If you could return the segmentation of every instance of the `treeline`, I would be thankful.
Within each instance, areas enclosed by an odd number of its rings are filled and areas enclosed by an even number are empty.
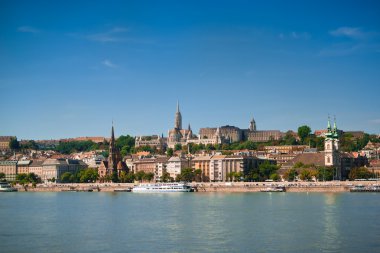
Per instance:
[[[311,181],[315,179],[319,181],[331,181],[335,179],[334,175],[336,174],[335,168],[322,166],[314,166],[312,169],[312,166],[307,165],[299,167],[290,169],[284,173],[283,178],[287,181],[295,181],[298,179],[305,181]]]
[[[36,184],[41,183],[41,178],[39,177],[34,173],[21,173],[16,175],[16,183],[22,185],[27,185],[31,183],[35,188]]]

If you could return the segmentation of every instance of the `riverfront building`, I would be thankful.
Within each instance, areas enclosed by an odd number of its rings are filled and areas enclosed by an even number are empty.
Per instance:
[[[17,170],[17,161],[0,161],[0,173],[4,173],[5,175],[5,179],[8,181],[14,181],[16,180]]]

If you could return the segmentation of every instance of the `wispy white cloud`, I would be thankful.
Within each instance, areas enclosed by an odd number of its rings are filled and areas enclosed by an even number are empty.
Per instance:
[[[18,27],[18,31],[20,32],[31,33],[37,33],[41,32],[41,31],[33,27],[29,26],[20,26],[22,27]]]
[[[106,60],[102,61],[102,64],[106,66],[107,67],[111,68],[115,68],[118,66],[110,61],[111,60],[105,59]]]
[[[103,42],[115,42],[122,41],[126,40],[124,33],[128,32],[129,30],[128,28],[122,27],[115,27],[103,33],[97,33],[85,35],[85,38],[92,41]]]
[[[356,27],[340,27],[336,29],[329,31],[329,34],[335,37],[344,37],[352,39],[360,40],[369,39],[376,39],[374,38],[378,37],[379,33],[375,31],[367,31],[362,28]]]

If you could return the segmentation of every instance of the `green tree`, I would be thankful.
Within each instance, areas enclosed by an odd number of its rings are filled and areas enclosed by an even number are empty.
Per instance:
[[[284,173],[284,179],[287,181],[295,181],[296,178],[298,174],[296,169],[293,168],[288,170]]]
[[[118,173],[118,172],[115,168],[112,172],[111,176],[111,180],[114,184],[115,183],[119,182]]]
[[[360,168],[355,168],[351,170],[349,174],[349,178],[350,180],[361,179],[366,179],[374,177],[373,173],[368,170],[367,168],[363,167],[358,167]]]
[[[270,175],[270,179],[274,181],[279,181],[281,178],[278,173],[274,173]]]
[[[73,181],[71,181],[73,178],[73,174],[69,172],[66,172],[62,174],[60,178],[62,183],[70,183]]]
[[[60,142],[58,146],[54,149],[57,151],[63,154],[70,154],[76,152],[84,152],[88,151],[95,150],[99,149],[99,145],[89,140],[87,141],[76,141]]]
[[[180,144],[175,144],[174,149],[176,151],[182,150],[182,145]]]
[[[302,169],[299,176],[301,180],[307,181],[311,181],[313,177],[316,174],[310,169]]]
[[[163,175],[160,177],[160,181],[162,182],[166,182],[170,181],[170,173],[169,173],[165,171],[161,174]]]
[[[192,168],[185,168],[181,170],[181,181],[190,182],[194,181],[195,177],[195,174]]]
[[[269,178],[271,174],[275,173],[278,169],[279,167],[276,165],[271,164],[269,161],[265,161],[265,162],[259,165],[259,174],[261,178],[261,180],[265,180]]]
[[[82,183],[90,183],[96,182],[99,178],[99,176],[97,170],[92,168],[86,168],[88,169],[81,170],[78,174],[77,176],[79,180],[78,181]],[[117,173],[116,171],[116,175],[117,177]]]
[[[143,177],[144,180],[149,181],[149,182],[153,180],[154,176],[154,173],[150,172],[148,173],[146,173]]]
[[[12,137],[9,143],[9,148],[12,150],[18,150],[20,149],[20,145],[16,137]]]
[[[139,181],[142,181],[143,180],[145,176],[145,172],[143,171],[137,171],[139,172],[135,173],[135,179]]]
[[[37,144],[34,140],[29,140],[29,141],[23,144],[20,144],[20,148],[23,149],[27,149],[38,150],[39,148]]]
[[[6,177],[5,173],[1,172],[0,173],[0,181],[4,181],[5,179],[5,175]]]
[[[298,135],[301,140],[302,144],[303,142],[304,144],[305,138],[309,137],[309,136],[311,133],[311,128],[309,126],[305,125],[298,127]]]
[[[167,155],[168,157],[172,157],[174,152],[172,148],[168,148],[167,151]]]
[[[21,173],[16,175],[16,180],[19,184],[24,185],[29,183],[29,181],[26,173]]]
[[[202,174],[203,174],[201,169],[195,169],[194,172],[194,180],[197,182],[202,182]]]
[[[281,144],[286,145],[296,145],[297,143],[297,141],[295,137],[294,136],[292,131],[287,131],[281,142]]]
[[[118,138],[117,137],[116,144],[115,142],[117,148],[120,150],[121,150],[121,155],[124,156],[131,153],[133,146],[134,148],[135,142],[135,138],[129,135],[126,136],[122,135]]]
[[[317,172],[316,176],[319,181],[329,181],[333,180],[335,172],[335,168],[333,167],[318,166],[317,168]]]

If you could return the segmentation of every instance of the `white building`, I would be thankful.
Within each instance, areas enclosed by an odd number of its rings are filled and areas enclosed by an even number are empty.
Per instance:
[[[169,176],[175,179],[177,175],[181,174],[182,169],[189,167],[190,167],[189,162],[187,159],[182,158],[173,156],[173,157],[170,158],[167,163],[167,172],[171,175]]]

